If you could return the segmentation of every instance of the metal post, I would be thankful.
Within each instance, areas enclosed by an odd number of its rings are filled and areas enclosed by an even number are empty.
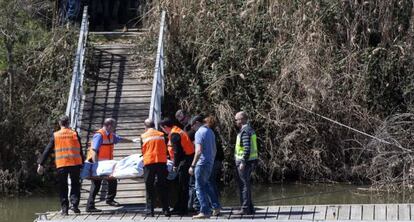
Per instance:
[[[149,113],[149,118],[153,120],[156,127],[158,129],[158,124],[160,120],[161,114],[161,95],[163,95],[164,88],[163,87],[163,64],[162,66],[163,60],[163,38],[166,12],[162,11],[161,15],[160,28],[158,42],[157,52],[154,73],[153,85],[152,88],[151,101]]]

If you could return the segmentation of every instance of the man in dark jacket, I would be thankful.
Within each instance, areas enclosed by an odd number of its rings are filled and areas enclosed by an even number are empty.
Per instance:
[[[190,138],[192,142],[194,142],[195,132],[192,128],[192,127],[190,123],[191,118],[189,114],[184,110],[181,109],[176,111],[175,116],[180,125],[178,126],[181,128],[187,133]],[[196,212],[198,211],[200,207],[196,194],[195,183],[195,179],[194,175],[190,175],[189,182],[189,189],[188,208],[188,212]]]
[[[238,133],[235,148],[235,158],[237,170],[239,187],[239,191],[241,207],[240,211],[233,212],[235,214],[254,214],[255,210],[252,202],[251,193],[251,174],[257,164],[258,155],[257,146],[257,139],[256,134],[252,127],[248,123],[248,117],[245,112],[241,111],[235,115],[235,119],[237,127],[240,128],[240,132]]]
[[[190,122],[191,117],[188,114],[185,110],[181,110],[176,111],[175,117],[179,123],[178,127],[179,127],[185,131],[188,135],[190,137],[191,141],[195,141],[194,140],[195,131],[193,130],[192,129]]]
[[[55,162],[57,170],[57,177],[58,181],[61,205],[61,215],[68,215],[69,204],[68,195],[68,175],[70,176],[71,184],[70,201],[72,205],[70,209],[75,213],[81,213],[78,208],[80,197],[80,170],[84,161],[84,157],[81,146],[81,141],[77,132],[69,128],[69,118],[66,116],[62,116],[59,120],[60,130],[54,133],[51,138],[42,155],[39,159],[37,173],[41,176],[45,170],[43,166],[48,156],[53,152],[55,155]]]
[[[178,199],[171,213],[180,215],[184,215],[188,213],[188,206],[187,206],[189,194],[189,177],[188,170],[190,166],[194,156],[194,146],[187,133],[177,126],[174,125],[172,120],[166,118],[160,122],[160,126],[163,131],[168,135],[168,151],[171,159],[174,163],[173,169],[178,175],[178,184],[179,188],[178,193]]]

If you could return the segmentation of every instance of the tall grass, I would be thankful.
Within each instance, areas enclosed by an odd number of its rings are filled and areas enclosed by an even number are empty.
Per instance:
[[[12,67],[14,81],[10,87],[10,74],[8,69],[2,70],[0,65],[0,193],[21,192],[34,189],[46,181],[54,181],[49,173],[43,182],[36,174],[37,165],[36,160],[50,139],[51,133],[56,124],[57,117],[63,114],[66,105],[67,95],[70,86],[72,63],[77,39],[76,34],[73,30],[57,27],[51,31],[51,8],[52,2],[46,1],[29,2],[25,0],[0,0],[1,5],[12,5],[17,14],[10,15],[10,8],[2,8],[0,26],[2,31],[0,45],[1,59],[6,57],[6,41],[12,42],[13,46],[11,52],[14,59],[9,61],[5,61],[5,67]]]
[[[221,131],[220,135],[225,144],[227,175],[233,172],[233,147],[237,131],[233,121],[235,112],[245,109],[250,115],[252,124],[258,133],[260,146],[260,163],[255,175],[257,180],[270,182],[288,180],[340,181],[366,182],[378,185],[387,184],[399,186],[408,183],[408,173],[412,167],[411,138],[414,132],[412,126],[413,94],[413,3],[409,0],[370,1],[350,0],[294,0],[252,0],[248,1],[232,0],[225,1],[205,0],[196,1],[186,0],[159,0],[152,3],[168,11],[167,70],[167,85],[165,105],[170,115],[178,108],[184,108],[193,113],[201,112],[214,114],[219,119]],[[375,140],[309,114],[289,105],[285,101],[292,102],[320,114],[408,149],[401,150],[398,146],[380,143]],[[151,21],[156,21],[159,11],[154,10]]]

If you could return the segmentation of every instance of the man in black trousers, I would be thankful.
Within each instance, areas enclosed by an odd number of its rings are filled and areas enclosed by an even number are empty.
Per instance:
[[[70,201],[72,205],[70,209],[75,213],[81,213],[78,208],[80,197],[80,171],[84,158],[81,147],[81,141],[76,131],[69,128],[69,117],[63,115],[59,120],[60,130],[53,134],[49,143],[46,147],[42,155],[38,161],[38,165],[37,174],[42,175],[44,171],[43,165],[49,155],[53,152],[55,155],[55,162],[57,170],[61,208],[61,215],[68,215],[69,204],[68,195],[68,175],[70,176],[71,184]]]

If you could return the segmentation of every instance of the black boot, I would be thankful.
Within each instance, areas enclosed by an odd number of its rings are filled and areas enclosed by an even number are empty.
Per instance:
[[[69,209],[76,214],[80,214],[81,212],[77,206],[73,206]]]
[[[68,214],[68,206],[62,206],[61,211],[61,215],[63,216],[67,216]]]
[[[88,207],[86,208],[86,212],[100,212],[103,210],[98,209],[93,206],[92,207]]]
[[[147,217],[154,217],[154,211],[149,209],[146,209],[143,214],[142,216]]]

